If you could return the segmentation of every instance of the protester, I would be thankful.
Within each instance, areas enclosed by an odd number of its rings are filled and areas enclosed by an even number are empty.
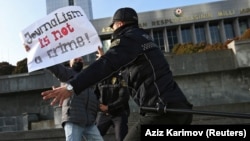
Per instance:
[[[173,78],[173,76],[168,63],[161,50],[154,42],[150,35],[143,29],[139,28],[138,21],[138,17],[136,12],[134,9],[125,7],[117,10],[113,16],[113,20],[110,26],[113,28],[114,32],[112,36],[111,47],[106,53],[84,70],[76,77],[67,82],[67,86],[72,86],[72,89],[68,90],[66,86],[59,87],[55,89],[42,92],[43,100],[52,99],[51,105],[58,103],[61,105],[65,98],[75,94],[71,91],[74,91],[77,96],[84,90],[90,86],[99,82],[122,70],[125,70],[125,79],[129,88],[131,96],[137,104],[138,106],[155,108],[167,106],[167,108],[184,109],[192,109],[192,105],[190,104],[180,88]],[[149,111],[142,111],[140,118],[136,124],[131,128],[130,128],[128,133],[124,140],[127,141],[140,141],[141,131],[141,125],[152,124],[156,125],[172,124],[178,125],[191,124],[192,120],[192,114],[180,113],[172,113],[170,112],[166,114],[160,113],[156,113]]]
[[[97,115],[99,102],[95,94],[94,93],[94,88],[89,88],[84,90],[79,96],[73,95],[65,100],[64,101],[62,105],[62,125],[64,129],[65,133],[66,141],[83,141],[83,137],[87,141],[103,141],[103,139],[96,125],[95,124],[95,120]],[[69,62],[69,67],[71,68],[68,68],[61,64],[62,65],[57,65],[47,68],[49,70],[62,82],[66,82],[67,81],[79,73],[82,69],[84,64],[82,56],[77,58],[71,59]]]

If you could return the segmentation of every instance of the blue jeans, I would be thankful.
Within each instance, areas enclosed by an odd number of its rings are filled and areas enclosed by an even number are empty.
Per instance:
[[[104,141],[96,125],[95,124],[83,127],[76,124],[70,122],[66,122],[64,126],[65,135],[66,139],[66,141],[83,141],[84,138],[84,141]]]

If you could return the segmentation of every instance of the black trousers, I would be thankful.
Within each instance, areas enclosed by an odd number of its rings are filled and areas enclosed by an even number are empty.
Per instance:
[[[101,112],[98,113],[97,119],[96,124],[97,122],[97,126],[102,136],[106,135],[107,132],[110,127],[112,126],[114,127],[115,137],[116,141],[123,141],[125,137],[128,132],[128,116],[129,116],[127,112],[125,111],[120,114],[116,116],[115,116]]]
[[[131,128],[130,129],[124,140],[125,141],[141,141],[141,125],[190,125],[192,122],[193,116],[192,114],[172,113],[161,114],[153,113],[146,113],[145,115],[141,115],[139,119],[135,125]],[[190,109],[193,107],[188,103],[180,103],[176,104],[173,104],[169,105],[169,108],[177,108]]]

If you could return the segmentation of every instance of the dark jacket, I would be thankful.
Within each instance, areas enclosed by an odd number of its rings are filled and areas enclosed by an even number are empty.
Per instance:
[[[158,102],[165,104],[168,103],[180,103],[188,101],[185,96],[177,84],[173,79],[172,73],[170,69],[167,61],[159,47],[154,43],[150,35],[142,29],[135,25],[131,24],[118,28],[113,34],[113,38],[110,49],[99,59],[90,65],[89,67],[79,74],[79,76],[69,81],[72,85],[76,94],[80,94],[81,91],[94,84],[102,80],[111,76],[112,74],[117,72],[121,69],[125,69],[127,73],[126,78],[125,78],[130,88],[132,97],[139,106],[155,107]]]
[[[83,126],[90,125],[94,124],[95,122],[98,110],[99,103],[97,98],[95,94],[94,93],[94,88],[90,87],[81,92],[80,96],[74,95],[73,95],[69,98],[65,100],[64,101],[62,107],[62,126],[64,126],[64,123],[68,121],[75,123],[76,123]],[[61,82],[65,82],[69,80],[79,73],[75,72],[72,68],[68,68],[62,65],[56,65],[48,68],[46,69],[50,70]]]
[[[130,113],[129,104],[128,102],[130,97],[127,85],[125,81],[121,75],[121,73],[117,74],[116,74],[109,78],[97,84],[95,92],[96,93],[98,98],[99,98],[99,102],[103,104],[108,106],[108,111],[106,112],[112,115],[115,116],[119,115],[124,112]]]

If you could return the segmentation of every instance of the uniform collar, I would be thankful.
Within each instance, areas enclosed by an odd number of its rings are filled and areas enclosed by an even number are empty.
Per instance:
[[[118,38],[130,29],[134,28],[138,28],[139,27],[138,24],[132,23],[131,24],[127,24],[115,30],[112,35],[112,39],[114,39]]]

